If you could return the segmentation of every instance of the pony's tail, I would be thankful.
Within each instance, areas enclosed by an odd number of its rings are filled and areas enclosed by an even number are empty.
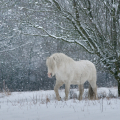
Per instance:
[[[88,97],[90,100],[94,99],[94,92],[91,86],[92,85],[89,85],[88,96]]]

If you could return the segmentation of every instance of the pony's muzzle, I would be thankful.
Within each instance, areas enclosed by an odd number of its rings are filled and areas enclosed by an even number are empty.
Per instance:
[[[52,73],[48,73],[48,77],[51,78],[52,78]]]

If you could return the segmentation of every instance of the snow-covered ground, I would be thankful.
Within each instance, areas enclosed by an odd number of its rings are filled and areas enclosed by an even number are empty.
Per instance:
[[[14,92],[9,95],[6,96],[5,93],[0,93],[0,120],[120,120],[120,98],[117,98],[117,88],[98,88],[98,96],[101,98],[98,100],[88,100],[86,97],[87,93],[87,89],[85,90],[82,101],[78,101],[76,98],[67,100],[69,101],[64,101],[64,90],[59,90],[60,95],[62,99],[61,101],[57,101],[55,98],[55,94],[53,90],[44,91],[24,92]],[[74,88],[73,92],[78,95],[78,90]]]

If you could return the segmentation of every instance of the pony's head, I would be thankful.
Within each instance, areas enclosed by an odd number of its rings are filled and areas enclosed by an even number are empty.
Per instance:
[[[48,68],[48,77],[50,77],[50,78],[56,74],[56,72],[58,72],[60,67],[63,66],[65,65],[63,64],[70,63],[71,60],[73,63],[73,60],[65,55],[66,54],[60,53],[55,53],[49,57],[46,61],[46,64]]]
[[[46,63],[48,70],[48,77],[50,78],[55,75],[56,71],[56,62],[54,57],[53,56],[49,56],[51,57],[47,58]]]

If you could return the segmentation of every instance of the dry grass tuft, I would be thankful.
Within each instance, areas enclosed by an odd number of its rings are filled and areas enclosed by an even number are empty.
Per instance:
[[[11,95],[11,92],[5,83],[5,80],[3,80],[3,89],[1,93],[2,95],[2,97]]]
[[[46,103],[47,105],[50,101],[51,100],[47,97],[49,96],[46,96]]]

